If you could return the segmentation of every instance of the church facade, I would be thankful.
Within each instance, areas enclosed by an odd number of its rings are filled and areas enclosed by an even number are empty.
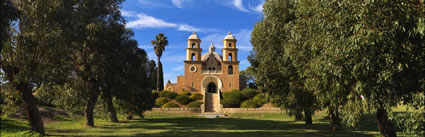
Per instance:
[[[177,83],[172,83],[168,81],[165,86],[165,90],[177,92],[185,91],[196,92],[200,93],[204,95],[204,103],[201,107],[203,112],[221,112],[222,105],[220,103],[220,97],[223,92],[234,90],[239,90],[239,62],[237,58],[238,49],[236,47],[236,39],[229,31],[228,35],[224,37],[222,50],[223,56],[217,53],[213,44],[210,45],[207,53],[201,55],[202,51],[200,47],[201,41],[195,32],[189,36],[186,51],[186,60],[184,60],[185,69],[184,70],[184,76],[177,76]]]

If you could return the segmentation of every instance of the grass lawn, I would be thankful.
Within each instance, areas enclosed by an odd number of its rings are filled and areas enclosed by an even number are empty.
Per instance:
[[[85,127],[84,117],[80,116],[68,117],[57,116],[60,122],[50,122],[45,124],[46,132],[49,136],[156,136],[162,136],[166,137],[170,136],[185,137],[217,136],[232,137],[271,137],[273,136],[286,137],[372,137],[379,136],[375,121],[373,116],[365,117],[361,122],[361,128],[354,129],[346,127],[344,131],[329,131],[329,121],[325,119],[327,113],[323,111],[314,115],[313,120],[313,125],[305,125],[303,121],[297,122],[293,121],[294,118],[284,114],[232,114],[225,118],[221,118],[211,119],[200,117],[196,114],[147,114],[144,120],[137,119],[133,120],[125,120],[122,116],[119,123],[113,123],[106,120],[96,119],[95,122],[96,127]],[[1,136],[29,136],[28,131],[28,126],[26,122],[6,118],[2,116],[1,127]]]

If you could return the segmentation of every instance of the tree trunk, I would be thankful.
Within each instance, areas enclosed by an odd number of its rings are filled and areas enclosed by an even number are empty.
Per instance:
[[[117,113],[115,109],[113,104],[112,97],[110,90],[106,89],[107,90],[103,90],[102,95],[104,101],[106,102],[107,106],[107,110],[109,114],[108,114],[110,119],[111,119],[112,122],[118,122]]]
[[[339,115],[338,108],[334,108],[336,109],[334,110],[330,108],[329,109],[329,114],[330,120],[331,130],[335,131],[338,130],[343,130],[343,129],[341,122],[341,118],[340,120]]]
[[[308,110],[304,109],[304,116],[305,124],[312,124],[312,112],[311,114],[310,110]]]
[[[157,61],[158,65],[157,72],[157,90],[159,93],[160,89],[160,67],[162,67],[160,63],[160,58],[158,55],[157,59],[158,63]]]
[[[160,61],[159,64],[160,68],[159,66],[160,73],[159,82],[159,90],[164,90],[164,80],[163,69],[162,64]]]
[[[89,87],[90,93],[89,97],[85,110],[86,121],[86,125],[89,126],[94,127],[94,120],[93,111],[99,95],[100,93],[99,88],[92,83],[89,83]]]
[[[17,88],[19,92],[22,97],[25,104],[27,110],[29,123],[31,127],[31,131],[39,133],[42,135],[44,135],[45,134],[44,130],[44,126],[39,112],[37,103],[32,93],[32,87],[29,82],[25,82],[23,83],[19,83],[17,86]]]
[[[295,121],[299,121],[303,120],[303,116],[302,111],[297,111],[299,110],[295,111]]]
[[[379,107],[376,114],[378,127],[380,131],[381,137],[397,137],[394,129],[393,126],[392,122],[388,119],[388,114],[386,110],[382,107]]]

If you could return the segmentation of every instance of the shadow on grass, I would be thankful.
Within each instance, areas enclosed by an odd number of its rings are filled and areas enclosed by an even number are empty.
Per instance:
[[[329,125],[321,124],[308,125],[287,121],[258,120],[248,119],[222,118],[215,119],[197,118],[157,118],[153,119],[149,119],[138,121],[134,121],[131,125],[117,126],[116,125],[103,127],[114,130],[123,129],[131,129],[164,130],[164,132],[154,133],[137,133],[132,135],[137,136],[174,136],[178,137],[199,136],[213,136],[246,137],[250,136],[254,137],[267,136],[267,137],[274,136],[292,137],[296,136],[315,137],[346,137],[350,136],[363,137],[372,137],[372,135],[348,132],[349,131],[331,131],[328,129]]]
[[[0,122],[1,131],[8,132],[15,132],[26,131],[30,129],[29,127],[25,126],[25,124],[23,123],[19,123],[19,121],[15,120],[10,120],[6,118],[2,118],[1,117]]]

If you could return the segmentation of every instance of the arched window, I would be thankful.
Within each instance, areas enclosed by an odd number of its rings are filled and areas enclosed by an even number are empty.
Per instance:
[[[228,44],[229,48],[232,48],[232,44],[230,43]]]
[[[229,87],[232,87],[232,83],[229,83]]]
[[[232,65],[229,65],[228,68],[228,74],[231,75],[233,74],[233,69]]]
[[[195,48],[195,45],[197,44],[193,43],[192,44],[192,48]]]
[[[216,86],[212,81],[210,84],[209,82],[207,89],[207,93],[216,93],[217,91],[216,90]]]
[[[212,70],[210,66],[208,70]]]
[[[213,67],[212,70],[215,70],[215,67]]]
[[[196,54],[194,53],[192,53],[191,58],[192,61],[196,59],[195,58]]]
[[[232,61],[232,54],[230,52],[228,55],[228,61]]]

